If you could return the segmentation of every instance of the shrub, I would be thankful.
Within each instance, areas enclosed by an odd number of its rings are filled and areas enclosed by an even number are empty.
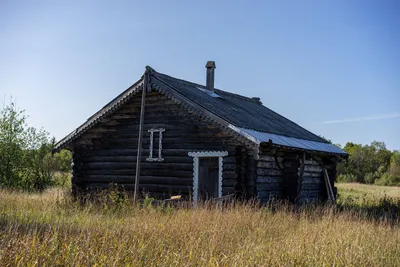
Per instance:
[[[12,101],[0,111],[0,187],[15,188],[26,190],[33,190],[42,191],[50,186],[54,185],[54,173],[59,170],[67,171],[70,167],[67,166],[66,162],[71,159],[69,152],[64,152],[54,159],[51,154],[52,147],[55,142],[54,137],[51,141],[48,133],[42,129],[36,129],[28,126],[26,122],[27,116],[23,110],[19,110]]]

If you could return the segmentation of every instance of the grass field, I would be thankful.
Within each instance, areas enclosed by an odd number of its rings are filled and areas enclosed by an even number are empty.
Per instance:
[[[361,198],[382,197],[387,196],[389,197],[400,198],[400,187],[380,186],[363,184],[353,183],[337,183],[336,185],[342,198],[346,198],[349,197],[361,199]]]
[[[117,266],[121,265],[142,266],[300,266],[400,266],[400,225],[398,219],[379,218],[367,216],[364,210],[354,209],[348,204],[348,199],[352,197],[351,203],[363,203],[368,196],[368,204],[379,208],[381,191],[386,190],[393,197],[384,200],[396,208],[400,201],[398,188],[384,188],[350,184],[339,184],[340,199],[338,208],[332,206],[295,208],[284,204],[261,209],[253,205],[231,205],[222,209],[206,206],[197,209],[163,208],[148,205],[142,206],[132,205],[129,200],[119,200],[114,193],[101,205],[90,204],[82,206],[70,201],[63,191],[51,190],[40,195],[0,191],[0,266],[77,266],[81,265],[102,266]]]

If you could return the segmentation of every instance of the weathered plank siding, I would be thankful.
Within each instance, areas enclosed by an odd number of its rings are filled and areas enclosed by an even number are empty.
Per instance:
[[[279,167],[274,157],[270,155],[260,155],[258,160],[256,162],[256,174],[256,187],[257,195],[261,202],[265,202],[269,200],[274,199],[281,198],[283,195],[283,172],[282,167],[283,157],[277,157]]]
[[[322,167],[315,161],[310,159],[305,161],[304,171],[300,194],[298,200],[300,203],[309,202],[314,202],[326,199],[327,195],[326,192],[326,188],[324,183],[324,179],[322,171]]]
[[[223,195],[235,193],[235,186],[237,186],[238,178],[240,183],[246,183],[246,166],[247,153],[245,149],[237,149],[237,141],[217,126],[189,113],[173,101],[158,93],[153,92],[146,95],[146,103],[144,123],[143,150],[141,166],[140,190],[156,197],[163,198],[178,194],[188,197],[193,194],[193,158],[188,156],[188,152],[199,151],[228,151],[228,156],[224,157],[223,166]],[[73,183],[75,189],[96,188],[106,188],[111,183],[116,183],[128,190],[134,188],[140,111],[140,93],[118,110],[109,118],[86,133],[74,144],[73,163]],[[147,130],[151,128],[164,128],[162,143],[162,162],[149,162],[145,160],[149,156],[150,134]],[[158,144],[158,135],[153,142]]]
[[[299,175],[300,175],[302,152],[286,151],[272,152],[267,149],[261,149],[256,164],[257,169],[256,184],[257,197],[263,202],[273,199],[286,199],[293,202],[302,203],[322,201],[327,200],[327,195],[325,182],[322,170],[320,164],[308,156],[305,162],[303,177],[301,185],[299,186]],[[337,191],[334,187],[334,182],[336,178],[336,164],[325,157],[323,163],[329,174],[331,186],[334,190],[335,196]],[[299,188],[300,192],[298,193]]]

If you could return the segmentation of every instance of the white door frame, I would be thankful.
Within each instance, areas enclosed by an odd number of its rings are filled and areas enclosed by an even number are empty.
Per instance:
[[[222,184],[223,176],[222,178],[223,170],[223,157],[228,155],[228,151],[198,151],[196,152],[189,152],[188,155],[189,156],[193,157],[193,198],[194,204],[197,204],[198,200],[198,189],[199,191],[198,185],[199,185],[198,181],[199,177],[199,158],[208,157],[218,157],[219,161],[218,176],[218,198],[222,197]]]

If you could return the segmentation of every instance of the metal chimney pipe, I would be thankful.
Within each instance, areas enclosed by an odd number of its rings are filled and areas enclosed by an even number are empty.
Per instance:
[[[214,90],[214,75],[215,71],[214,71],[216,67],[215,62],[216,61],[208,61],[206,65],[207,70],[206,85],[207,90],[211,91],[212,93]]]

